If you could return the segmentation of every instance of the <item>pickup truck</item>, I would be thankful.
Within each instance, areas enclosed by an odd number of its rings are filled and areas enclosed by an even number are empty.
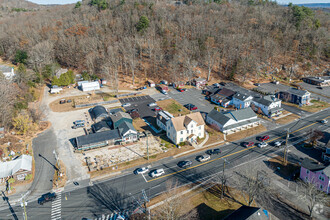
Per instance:
[[[38,200],[38,204],[42,205],[47,202],[52,201],[54,201],[56,198],[57,197],[55,193],[50,193],[49,191],[49,193],[42,195]]]

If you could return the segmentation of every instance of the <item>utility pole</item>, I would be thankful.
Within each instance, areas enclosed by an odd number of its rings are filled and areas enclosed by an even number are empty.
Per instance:
[[[146,142],[147,146],[147,159],[149,162],[149,153],[148,140],[148,134],[147,136]]]
[[[283,161],[284,165],[287,165],[287,157],[288,145],[289,133],[289,129],[287,129],[286,140],[284,152],[283,157]]]
[[[24,212],[23,215],[24,220],[27,220],[26,206],[26,203],[23,195],[22,200],[22,204],[21,204],[23,207]]]

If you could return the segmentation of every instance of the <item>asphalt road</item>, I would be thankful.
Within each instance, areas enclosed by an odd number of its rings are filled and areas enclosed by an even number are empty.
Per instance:
[[[247,148],[241,146],[241,142],[252,141],[258,144],[257,137],[266,134],[270,136],[269,143],[279,140],[284,140],[286,135],[286,130],[290,129],[290,138],[289,142],[295,142],[305,135],[309,130],[317,128],[323,130],[329,127],[329,124],[321,124],[319,120],[330,117],[330,110],[328,109],[293,122],[287,125],[265,133],[239,141],[220,146],[222,153],[219,155],[212,155],[209,161],[202,163],[195,161],[196,157],[202,153],[197,153],[180,158],[163,160],[166,162],[150,164],[153,169],[163,168],[165,171],[165,175],[155,178],[151,178],[148,174],[140,175],[135,175],[130,171],[120,176],[101,182],[96,182],[91,186],[85,183],[65,191],[61,193],[61,200],[55,204],[51,202],[41,206],[34,201],[29,202],[27,209],[27,214],[30,219],[57,219],[55,218],[50,218],[59,212],[62,219],[80,219],[84,217],[94,219],[102,219],[102,215],[106,217],[114,212],[131,212],[140,206],[144,199],[142,191],[144,190],[147,197],[151,198],[165,191],[169,181],[182,185],[207,179],[211,176],[216,174],[222,171],[224,162],[226,160],[226,169],[238,166],[255,159],[275,152],[279,150],[271,145],[261,149],[255,146]],[[178,161],[188,159],[194,162],[192,166],[183,170],[177,166]],[[0,211],[0,219],[13,219],[10,211],[8,209]],[[12,207],[18,216],[22,216],[22,208],[18,206]]]

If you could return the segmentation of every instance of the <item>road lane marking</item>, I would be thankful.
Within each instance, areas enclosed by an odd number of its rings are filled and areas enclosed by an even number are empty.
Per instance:
[[[147,181],[147,180],[143,174],[141,174],[143,177],[145,181],[146,183]]]
[[[207,161],[203,163],[198,164],[185,169],[180,170],[175,172],[158,177],[152,179],[146,182],[148,182],[148,183],[156,180],[171,176],[185,171],[188,170],[199,167],[206,164],[222,159],[229,157],[233,155],[238,154],[245,151],[252,149],[256,147],[256,145],[250,147],[224,156]],[[289,133],[290,134],[292,134],[309,127],[313,125],[318,123],[319,122],[315,122],[311,124],[310,124],[299,129]],[[286,137],[286,134],[279,137],[266,141],[267,143],[272,142],[281,138]],[[330,116],[329,116],[324,119],[326,119],[330,117]]]

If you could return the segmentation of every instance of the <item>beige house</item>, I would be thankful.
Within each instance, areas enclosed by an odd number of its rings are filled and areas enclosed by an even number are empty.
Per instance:
[[[195,142],[197,138],[203,138],[204,136],[204,127],[205,123],[200,112],[196,112],[187,115],[176,117],[171,118],[167,123],[166,133],[168,138],[174,143],[177,144],[187,141],[191,143]]]

